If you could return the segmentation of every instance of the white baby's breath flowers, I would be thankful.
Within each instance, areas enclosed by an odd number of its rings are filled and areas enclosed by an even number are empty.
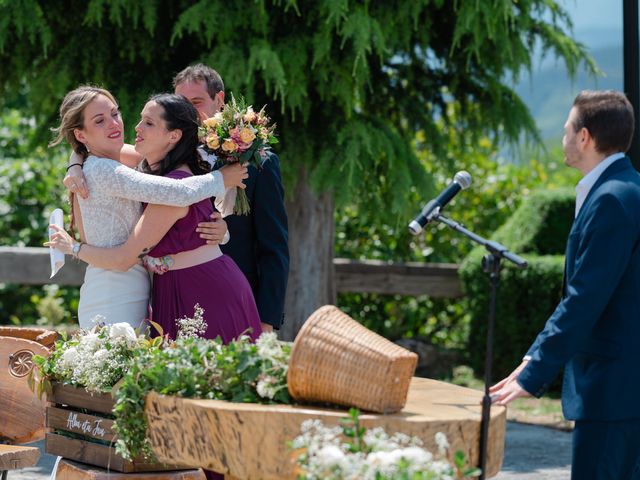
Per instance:
[[[258,355],[264,358],[269,359],[278,358],[280,355],[282,350],[278,342],[277,335],[275,332],[266,332],[261,334],[259,338],[256,341],[256,346],[258,351]]]
[[[97,350],[100,346],[101,340],[98,334],[92,331],[82,337],[81,343],[85,345],[89,349],[93,350],[93,351]]]
[[[335,466],[339,466],[345,458],[345,454],[339,446],[333,445],[327,445],[318,450],[318,457],[325,467],[330,469]]]
[[[258,395],[263,398],[267,398],[272,400],[277,392],[276,386],[278,380],[274,377],[268,376],[264,376],[259,379],[256,388]]]
[[[358,444],[353,440],[346,444],[342,435],[342,429],[338,427],[326,427],[320,420],[306,420],[301,426],[301,433],[291,444],[292,448],[301,451],[297,461],[304,474],[300,477],[309,480],[374,480],[404,478],[428,478],[434,480],[454,480],[454,468],[445,460],[436,460],[430,452],[421,447],[422,443],[420,439],[399,433],[390,436],[381,428],[376,428],[366,431],[362,439],[364,445],[356,447],[356,451],[352,451],[353,446]],[[442,444],[442,437],[437,438]]]
[[[199,304],[195,304],[194,309],[194,314],[192,318],[185,316],[175,320],[178,327],[177,339],[196,338],[203,337],[207,331],[208,325],[203,317],[204,311]]]
[[[112,325],[101,325],[99,323],[88,332],[82,330],[64,345],[55,367],[59,376],[65,381],[84,387],[89,391],[96,392],[105,391],[111,388],[121,377],[125,369],[133,348],[137,345],[139,338],[135,331],[129,324],[119,323]],[[99,322],[100,317],[93,319]]]
[[[446,436],[443,432],[437,432],[435,436],[435,439],[438,449],[440,455],[444,455],[445,453],[450,447],[449,443]]]

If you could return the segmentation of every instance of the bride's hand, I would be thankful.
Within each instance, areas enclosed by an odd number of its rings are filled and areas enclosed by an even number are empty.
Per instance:
[[[73,247],[77,242],[62,228],[56,225],[50,224],[49,228],[56,231],[50,235],[49,241],[44,243],[44,246],[48,246],[56,249],[68,255],[73,255]]]
[[[223,176],[225,188],[236,187],[243,189],[246,188],[245,184],[243,182],[244,179],[248,178],[248,172],[247,167],[242,165],[238,162],[228,164],[219,169],[219,170]]]

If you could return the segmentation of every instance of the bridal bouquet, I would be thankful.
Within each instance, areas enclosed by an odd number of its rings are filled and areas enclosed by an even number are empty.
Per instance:
[[[230,103],[225,104],[222,111],[203,121],[199,131],[200,137],[208,150],[227,163],[233,163],[237,162],[250,163],[260,170],[273,144],[278,143],[275,133],[275,125],[270,125],[270,119],[265,112],[265,107],[257,112],[241,98],[237,100],[232,94]],[[246,215],[251,211],[246,194],[243,189],[237,189],[234,213],[241,215]]]
[[[358,409],[350,409],[348,419],[342,419],[342,427],[326,427],[320,420],[306,420],[301,427],[301,434],[292,441],[289,446],[297,455],[297,478],[301,480],[374,480],[399,479],[410,480],[452,480],[479,476],[480,470],[473,468],[466,468],[464,454],[459,451],[450,459],[450,448],[445,435],[439,431],[435,437],[438,448],[438,458],[423,448],[420,439],[399,433],[390,436],[380,427],[367,430],[360,425]]]

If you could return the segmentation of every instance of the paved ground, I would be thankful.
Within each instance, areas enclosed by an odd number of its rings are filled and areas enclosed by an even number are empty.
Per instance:
[[[499,480],[568,480],[570,476],[571,450],[571,441],[572,433],[538,426],[532,426],[508,422],[506,436],[505,455],[502,470],[494,479]]]
[[[502,470],[495,480],[568,480],[570,476],[571,446],[571,434],[566,432],[537,426],[531,426],[509,422],[507,426],[505,457]],[[10,472],[7,480],[47,480],[56,458],[43,452],[43,441],[36,444],[42,451],[40,460],[37,466],[33,468]]]
[[[47,480],[49,477],[56,459],[56,457],[44,453],[44,441],[40,441],[28,446],[36,446],[40,448],[41,455],[38,463],[35,467],[13,471],[9,471],[7,480]]]

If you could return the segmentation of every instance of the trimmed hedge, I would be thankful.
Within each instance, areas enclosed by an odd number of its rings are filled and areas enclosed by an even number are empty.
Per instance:
[[[504,260],[498,292],[494,344],[493,380],[497,381],[507,375],[521,362],[522,358],[560,300],[564,267],[564,252],[566,240],[574,218],[575,194],[570,188],[552,191],[537,191],[524,201],[504,225],[497,230],[492,239],[504,245],[511,251],[523,256],[529,263],[528,268],[520,271]],[[486,251],[483,247],[476,247],[463,261],[460,271],[463,288],[468,299],[471,319],[468,347],[469,363],[478,374],[484,372],[486,337],[490,295],[489,276],[482,271],[481,260]]]

